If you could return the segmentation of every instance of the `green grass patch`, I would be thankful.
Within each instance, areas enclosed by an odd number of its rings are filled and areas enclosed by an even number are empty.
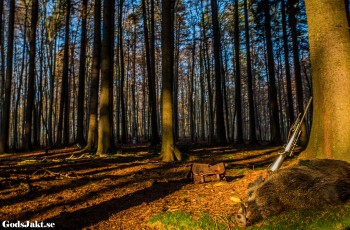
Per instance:
[[[305,229],[310,230],[341,230],[350,229],[350,202],[346,206],[335,206],[329,207],[319,210],[306,210],[290,211],[284,212],[280,215],[269,218],[258,223],[254,226],[249,227],[244,229],[255,230],[255,229],[264,230],[286,230],[284,229],[303,230]]]
[[[244,230],[242,229],[251,230],[283,230],[287,229],[298,230],[343,230],[350,229],[350,203],[343,206],[333,206],[318,210],[309,210],[287,211],[277,216],[271,217],[257,223],[253,226],[242,228],[235,225],[233,218],[228,218],[224,217],[220,218],[216,217],[215,218],[206,213],[202,212],[200,218],[193,218],[190,212],[177,211],[161,213],[151,218],[149,222],[152,226],[158,229],[169,229],[184,230],[188,229],[192,230],[213,229],[227,229]]]
[[[190,212],[175,211],[173,212],[166,212],[158,214],[151,218],[149,221],[150,224],[158,229],[170,230],[208,230],[215,229],[222,230],[227,228],[226,226],[213,220],[209,214],[202,212],[199,218],[193,218]]]

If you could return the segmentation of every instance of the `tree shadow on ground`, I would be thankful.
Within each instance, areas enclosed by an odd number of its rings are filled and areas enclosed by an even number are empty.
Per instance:
[[[132,193],[119,198],[114,198],[96,205],[78,210],[73,212],[63,212],[59,215],[50,219],[44,220],[44,222],[51,223],[55,223],[56,229],[79,229],[92,226],[102,221],[108,220],[111,215],[141,204],[147,205],[148,203],[162,198],[181,189],[185,185],[189,182],[186,180],[176,180],[178,181],[160,182],[153,182],[151,186]]]

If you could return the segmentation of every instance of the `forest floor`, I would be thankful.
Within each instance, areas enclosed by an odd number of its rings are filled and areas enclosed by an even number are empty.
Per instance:
[[[267,167],[274,159],[280,147],[272,146],[234,146],[214,147],[197,145],[179,145],[180,150],[198,158],[194,161],[167,163],[158,160],[158,154],[150,153],[147,145],[125,146],[116,153],[103,157],[84,153],[76,147],[50,150],[48,153],[44,151],[37,151],[22,153],[8,153],[0,156],[0,221],[8,220],[12,222],[23,221],[42,221],[46,223],[55,223],[56,229],[157,229],[157,225],[150,224],[149,219],[159,213],[170,212],[178,210],[191,213],[191,217],[197,218],[204,212],[229,228],[235,224],[230,218],[239,208],[238,201],[244,197],[249,183],[253,182],[259,175],[267,176]],[[194,184],[186,178],[192,162],[208,163],[213,164],[221,162],[226,163],[226,180],[201,184]],[[292,161],[287,161],[284,166],[288,165]]]

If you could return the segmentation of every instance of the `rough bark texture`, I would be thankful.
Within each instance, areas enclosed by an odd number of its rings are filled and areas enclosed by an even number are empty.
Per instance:
[[[99,110],[100,117],[98,127],[98,145],[97,154],[105,154],[110,151],[111,145],[111,136],[110,105],[110,83],[111,85],[110,69],[113,68],[113,59],[111,53],[113,49],[114,27],[114,0],[104,0],[103,27],[103,35],[101,61],[101,88]]]
[[[215,71],[215,83],[216,89],[215,93],[216,109],[216,144],[227,144],[226,135],[224,121],[224,117],[223,100],[222,91],[221,86],[222,88],[221,67],[222,64],[221,59],[221,44],[219,24],[218,17],[218,11],[217,0],[211,0],[212,16],[213,31],[214,43],[213,45],[214,49]]]
[[[88,139],[86,149],[91,150],[97,147],[97,119],[98,97],[98,90],[100,67],[100,61],[101,39],[101,33],[100,31],[101,27],[100,22],[101,24],[101,0],[95,0],[94,19],[94,41],[93,48],[92,71],[91,75],[90,96],[90,111],[89,124]]]
[[[350,135],[350,102],[349,98],[350,86],[350,36],[347,21],[344,0],[336,0],[332,1],[322,0],[306,0],[306,9],[309,32],[310,49],[312,68],[313,94],[313,120],[310,140],[307,148],[301,157],[308,158],[330,158],[350,161],[350,143],[349,139]]]
[[[173,33],[172,10],[172,0],[162,0],[162,7],[161,39],[162,57],[162,136],[161,157],[163,161],[168,162],[178,160],[182,160],[182,155],[176,147],[174,142],[173,129],[173,106],[172,102],[173,80],[173,60],[174,56],[173,43]]]

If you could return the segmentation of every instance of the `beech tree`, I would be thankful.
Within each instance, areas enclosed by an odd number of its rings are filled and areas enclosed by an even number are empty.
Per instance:
[[[162,0],[162,13],[161,34],[162,62],[162,138],[161,155],[161,159],[166,162],[169,162],[177,160],[180,161],[183,157],[181,152],[176,148],[174,139],[173,130],[173,101],[172,97],[173,93],[173,61],[174,57],[173,38],[173,31],[172,0]]]
[[[114,11],[115,4],[114,0],[105,0],[103,7],[103,35],[101,55],[101,88],[99,108],[99,112],[100,116],[98,124],[98,143],[97,154],[105,154],[110,151],[112,139],[111,138],[110,103],[110,95],[111,73],[110,69],[113,68],[113,64],[114,30]]]
[[[101,47],[101,0],[94,0],[94,30],[93,47],[92,68],[90,90],[90,112],[89,123],[88,138],[86,148],[87,150],[91,150],[97,148],[97,129],[98,125],[97,121],[98,105],[98,87],[96,87],[99,83],[100,71],[100,67],[101,53],[100,55]]]
[[[312,68],[313,102],[313,119],[310,139],[306,150],[302,155],[303,158],[330,158],[350,161],[350,157],[349,153],[350,149],[350,102],[349,98],[350,86],[350,35],[347,20],[344,0],[336,0],[332,1],[322,0],[305,0],[309,34],[310,51]]]
[[[221,44],[219,24],[218,17],[218,11],[217,0],[211,0],[212,15],[213,33],[214,42],[213,46],[214,50],[215,70],[215,84],[216,88],[215,91],[216,113],[216,144],[227,144],[226,135],[224,120],[223,98],[222,93],[222,75],[221,77],[222,72],[221,48]]]

